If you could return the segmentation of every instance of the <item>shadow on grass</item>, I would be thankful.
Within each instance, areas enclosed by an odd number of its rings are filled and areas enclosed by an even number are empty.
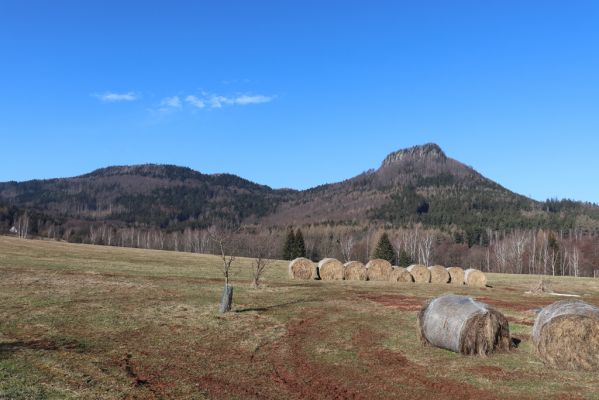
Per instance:
[[[57,341],[46,339],[38,339],[40,340],[17,341],[6,343],[0,343],[0,358],[10,353],[22,350],[41,350],[45,351],[68,350],[83,351],[86,346],[76,341],[63,340]]]
[[[272,305],[263,307],[256,307],[244,308],[233,311],[237,313],[252,312],[264,312],[278,308],[282,308],[287,306],[314,301],[316,299],[301,299],[303,300],[298,300],[277,304]]]

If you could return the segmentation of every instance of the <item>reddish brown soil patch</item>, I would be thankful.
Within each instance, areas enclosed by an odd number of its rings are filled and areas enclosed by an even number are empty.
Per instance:
[[[499,308],[505,308],[510,309],[516,311],[523,312],[528,311],[535,308],[540,308],[552,303],[552,300],[529,300],[529,299],[518,301],[510,301],[495,299],[487,297],[480,297],[476,299],[492,306]]]
[[[305,346],[312,341],[318,340],[319,335],[318,316],[293,322],[288,325],[288,332],[283,341],[274,344],[264,351],[271,353],[266,355],[273,366],[273,372],[270,378],[279,385],[283,386],[288,394],[288,398],[309,399],[369,399],[368,394],[353,390],[347,387],[350,381],[361,378],[359,374],[355,371],[344,368],[346,375],[345,379],[335,376],[327,366],[312,362],[306,358]]]
[[[280,339],[261,347],[251,358],[251,362],[254,366],[267,365],[271,372],[269,377],[247,384],[241,383],[242,377],[231,375],[217,376],[213,374],[199,379],[198,386],[211,398],[228,398],[232,397],[259,399],[356,399],[428,399],[437,396],[447,399],[496,399],[492,393],[478,389],[465,383],[445,378],[429,377],[426,367],[411,362],[403,354],[378,346],[378,339],[366,326],[355,334],[348,346],[357,353],[358,359],[353,363],[341,362],[335,365],[319,362],[310,352],[312,345],[320,340],[333,345],[332,337],[327,340],[322,318],[316,313],[310,313],[302,319],[290,321],[287,325],[287,333]],[[244,362],[243,357],[238,357],[234,362]]]
[[[360,331],[354,337],[354,343],[361,349],[360,356],[369,364],[369,378],[384,388],[385,392],[390,394],[392,398],[413,399],[428,399],[440,396],[445,399],[494,399],[498,398],[488,391],[478,389],[465,383],[445,378],[428,376],[426,367],[413,363],[400,353],[376,346],[373,336],[366,331]],[[399,392],[397,386],[402,388]]]
[[[202,391],[209,393],[211,398],[228,398],[233,396],[244,399],[269,399],[270,397],[262,393],[262,389],[260,384],[243,386],[239,384],[237,385],[233,384],[225,377],[206,376],[199,379],[197,386],[203,389]]]
[[[158,348],[146,347],[135,356],[119,360],[120,365],[143,398],[185,398],[185,394],[173,396],[173,391],[184,388],[186,395],[201,393],[211,399],[241,398],[246,399],[365,399],[428,399],[437,397],[445,399],[496,399],[495,393],[480,389],[461,381],[429,375],[434,369],[412,362],[400,352],[381,347],[380,340],[366,324],[356,321],[359,328],[349,341],[340,338],[322,315],[322,310],[310,310],[303,313],[300,318],[287,322],[284,336],[263,343],[254,348],[235,346],[234,336],[227,336],[224,330],[222,338],[192,345],[182,337]],[[355,356],[332,361],[321,361],[321,356],[328,360],[327,353],[314,352],[321,347],[334,353],[340,349]],[[416,299],[403,296],[383,296],[383,300],[394,306],[398,301],[404,308],[406,301],[412,301],[412,307],[416,306]],[[132,344],[145,335],[140,333],[129,336]],[[174,340],[180,334],[174,333]]]
[[[416,297],[407,296],[399,295],[383,295],[370,294],[359,296],[361,297],[381,304],[385,306],[397,308],[403,311],[419,311],[422,307],[424,303],[423,299]]]
[[[518,372],[507,371],[501,368],[494,366],[479,366],[465,369],[467,372],[483,376],[489,379],[494,380],[512,380],[522,378],[522,374]]]

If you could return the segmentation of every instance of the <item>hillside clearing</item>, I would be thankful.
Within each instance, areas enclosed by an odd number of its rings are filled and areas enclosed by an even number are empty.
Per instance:
[[[446,285],[352,281],[297,281],[288,279],[288,262],[278,261],[265,274],[265,288],[256,291],[250,287],[249,260],[239,258],[232,279],[235,290],[233,312],[220,316],[217,311],[222,285],[217,256],[81,245],[0,237],[0,399],[127,398],[145,399],[162,398],[200,399],[211,398],[289,399],[312,398],[393,398],[424,399],[432,397],[453,399],[534,398],[599,398],[599,377],[596,373],[549,370],[531,352],[530,335],[536,309],[560,299],[549,295],[535,296],[525,295],[538,276],[487,274],[490,287],[481,289]],[[444,350],[420,345],[416,332],[416,314],[425,301],[446,292],[469,295],[495,307],[508,318],[512,335],[522,340],[520,347],[509,354],[498,354],[485,358],[465,357]],[[550,278],[554,291],[580,295],[585,301],[599,306],[599,281],[588,278]]]

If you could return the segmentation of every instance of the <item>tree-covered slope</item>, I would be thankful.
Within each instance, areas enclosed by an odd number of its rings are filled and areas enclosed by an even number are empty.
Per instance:
[[[415,224],[473,232],[482,230],[544,227],[560,229],[582,226],[596,227],[599,220],[599,208],[594,205],[566,200],[539,202],[515,193],[484,177],[473,169],[449,157],[434,143],[393,152],[386,157],[378,169],[365,172],[351,179],[302,191],[272,189],[229,174],[204,174],[185,167],[152,164],[103,168],[82,176],[69,178],[0,183],[0,205],[6,210],[30,210],[54,219],[86,221],[109,221],[120,224],[140,224],[165,229],[180,229],[186,226],[202,227],[218,220],[285,226],[315,223],[354,224],[360,225],[373,222],[398,226]]]

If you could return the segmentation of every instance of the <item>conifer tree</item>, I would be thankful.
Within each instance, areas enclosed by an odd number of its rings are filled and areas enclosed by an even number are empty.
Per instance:
[[[375,250],[373,254],[373,259],[383,259],[388,261],[394,265],[395,259],[395,252],[393,247],[386,232],[381,235],[381,236],[378,242]]]
[[[407,267],[413,264],[415,262],[405,250],[401,250],[397,261],[397,265],[401,267]]]
[[[292,260],[295,258],[296,250],[295,251],[296,246],[296,242],[294,232],[292,228],[289,228],[288,231],[283,250],[283,259],[288,260]]]
[[[295,251],[294,258],[303,257],[307,256],[306,255],[305,243],[304,240],[303,235],[300,229],[298,228],[295,234]]]

